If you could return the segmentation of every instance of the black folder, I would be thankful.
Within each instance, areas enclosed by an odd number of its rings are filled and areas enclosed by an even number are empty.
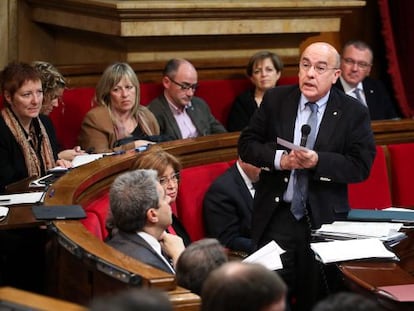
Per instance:
[[[81,205],[54,205],[48,206],[40,205],[31,206],[33,213],[37,220],[52,220],[75,219],[79,219],[86,218],[86,215]]]

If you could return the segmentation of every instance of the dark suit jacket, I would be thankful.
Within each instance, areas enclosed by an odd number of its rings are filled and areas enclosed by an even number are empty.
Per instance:
[[[311,211],[314,226],[318,227],[324,223],[329,223],[345,215],[349,209],[347,183],[360,182],[368,177],[376,152],[374,139],[367,109],[355,99],[332,87],[323,117],[321,121],[314,148],[319,158],[317,166],[309,172],[308,204]],[[242,132],[239,142],[239,153],[242,159],[258,167],[262,167],[262,172],[256,188],[252,229],[252,237],[255,242],[259,241],[272,215],[273,210],[279,207],[288,184],[291,171],[286,170],[282,171],[274,169],[274,161],[276,150],[285,148],[276,144],[276,138],[280,137],[289,141],[293,141],[296,116],[301,93],[297,86],[280,86],[270,90],[266,93],[259,110],[252,118],[248,127]]]
[[[236,97],[235,101],[233,103],[229,113],[227,124],[227,128],[230,132],[243,130],[248,124],[251,117],[257,109],[258,107],[254,97],[254,89],[250,89]]]
[[[164,271],[171,274],[171,270],[162,259],[148,243],[140,236],[136,233],[129,233],[119,230],[115,230],[114,234],[111,239],[107,241],[107,244],[129,256],[141,261],[142,262]]]
[[[6,124],[3,118],[0,115],[0,188],[0,192],[4,191],[6,185],[13,183],[28,177],[27,169],[23,152],[20,146],[17,142],[14,136]],[[58,147],[55,133],[53,125],[48,117],[44,115],[38,115],[43,124],[49,137],[55,160],[57,159]],[[37,118],[33,120],[37,125]]]
[[[199,136],[205,136],[207,135],[227,132],[224,127],[219,121],[215,119],[205,101],[197,97],[193,97],[191,101],[192,105],[187,109],[187,113],[197,129]],[[164,95],[161,95],[149,103],[148,107],[155,116],[159,124],[161,134],[167,136],[172,139],[182,139],[181,132],[166,99]]]
[[[371,120],[378,120],[398,118],[399,116],[395,108],[395,104],[392,102],[390,97],[385,87],[381,81],[366,77],[362,82],[367,105],[369,110]],[[340,79],[338,79],[335,86],[344,92],[344,89]]]
[[[225,246],[232,250],[243,251],[249,254],[253,249],[251,234],[251,221],[253,205],[253,199],[244,181],[235,164],[215,180],[211,185],[205,195],[203,203],[203,217],[207,236],[216,238]]]

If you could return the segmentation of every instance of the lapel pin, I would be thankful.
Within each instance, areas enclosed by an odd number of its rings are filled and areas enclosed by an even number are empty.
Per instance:
[[[334,111],[333,114],[335,116],[339,113],[336,111]]]

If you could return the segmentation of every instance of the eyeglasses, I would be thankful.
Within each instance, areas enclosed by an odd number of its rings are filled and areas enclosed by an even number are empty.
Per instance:
[[[169,176],[164,176],[159,178],[159,181],[162,186],[168,185],[170,181],[174,183],[178,183],[178,182],[180,178],[180,174],[181,173],[177,172],[168,177]]]
[[[321,75],[322,74],[323,74],[329,70],[336,70],[339,68],[331,67],[333,68],[328,67],[326,63],[320,63],[313,64],[308,61],[303,61],[299,63],[299,65],[300,69],[305,70],[303,71],[307,72],[313,67],[315,71],[316,72]]]
[[[354,66],[356,64],[359,68],[364,70],[373,65],[371,64],[366,62],[360,61],[355,61],[354,59],[350,58],[342,58],[342,59],[346,65],[350,66]]]
[[[170,77],[168,77],[171,82],[172,82],[181,88],[181,90],[182,90],[186,91],[191,89],[194,93],[198,87],[198,83],[192,84],[184,83],[180,83],[176,81]]]

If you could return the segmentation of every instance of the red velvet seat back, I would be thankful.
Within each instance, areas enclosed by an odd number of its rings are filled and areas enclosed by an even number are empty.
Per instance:
[[[101,240],[104,240],[104,236],[101,230],[101,226],[100,221],[97,215],[93,212],[86,211],[86,218],[81,220],[81,222],[87,230]]]
[[[391,178],[393,201],[394,205],[407,207],[414,206],[414,189],[413,185],[414,167],[414,143],[407,143],[403,144],[391,144],[387,146],[390,154]]]
[[[91,228],[84,224],[87,229],[91,232],[96,235],[95,232],[99,231],[101,232],[101,236],[103,240],[108,236],[108,232],[106,226],[106,222],[108,214],[109,208],[109,191],[104,193],[84,207],[84,209],[87,213],[88,218],[91,213],[97,218],[98,222],[99,228]]]
[[[93,102],[92,102],[95,92],[95,88],[76,88],[72,89],[66,89],[63,94],[63,103],[53,110],[50,116],[53,122],[58,140],[63,149],[71,149],[77,145],[77,137],[78,137],[83,119],[86,114],[93,106]]]
[[[202,203],[206,192],[213,181],[227,169],[231,166],[229,162],[218,162],[216,163],[208,164],[184,169],[181,171],[181,175],[177,200],[177,209],[178,217],[181,221],[189,234],[192,241],[196,241],[205,237],[205,233],[202,215]]]
[[[376,146],[377,153],[368,179],[360,183],[349,184],[348,188],[349,194],[349,201],[351,208],[366,209],[381,209],[392,206],[391,197],[389,176],[388,175],[387,162],[384,150],[381,146]]]

